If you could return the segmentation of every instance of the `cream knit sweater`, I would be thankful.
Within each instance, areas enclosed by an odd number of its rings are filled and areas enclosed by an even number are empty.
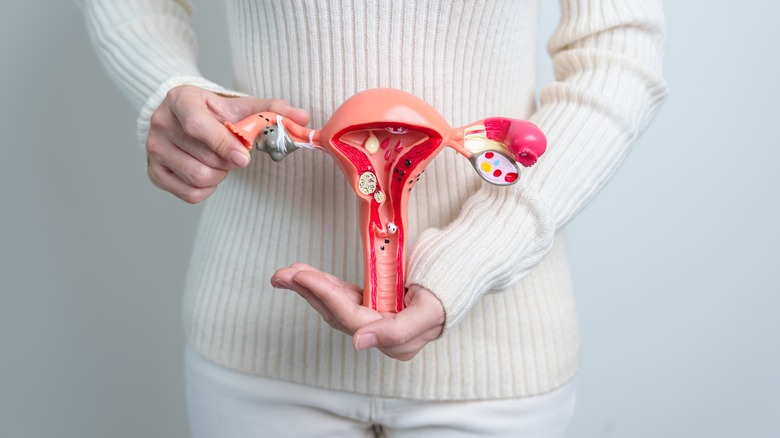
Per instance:
[[[227,0],[236,92],[202,78],[197,68],[195,35],[187,23],[192,9],[186,0],[81,0],[92,38],[103,64],[139,111],[139,139],[144,143],[151,115],[170,88],[184,83],[225,94],[283,98],[311,113],[312,127],[320,128],[339,104],[358,91],[378,86],[407,90],[432,104],[455,127],[489,116],[505,116],[531,120],[542,128],[550,140],[547,154],[511,188],[484,184],[465,160],[446,149],[433,161],[410,200],[408,280],[432,290],[446,307],[446,333],[409,362],[390,360],[375,350],[355,352],[348,337],[332,329],[295,293],[272,289],[268,281],[275,270],[298,260],[362,285],[357,199],[330,157],[302,150],[277,163],[257,154],[249,167],[232,173],[205,205],[186,283],[183,316],[189,342],[207,358],[236,370],[327,388],[403,398],[445,400],[521,397],[545,392],[564,384],[577,371],[579,348],[578,323],[563,241],[555,235],[606,183],[663,100],[666,90],[661,74],[664,27],[660,0],[562,0],[561,22],[549,43],[557,80],[543,88],[540,108],[535,108],[534,56],[538,0],[459,1],[455,0]]]

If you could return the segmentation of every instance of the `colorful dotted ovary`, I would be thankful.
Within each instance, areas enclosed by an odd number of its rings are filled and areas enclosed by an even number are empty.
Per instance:
[[[508,157],[500,152],[492,151],[485,151],[472,157],[472,162],[480,176],[488,182],[495,185],[510,185],[517,181],[519,175],[519,171],[515,163]]]

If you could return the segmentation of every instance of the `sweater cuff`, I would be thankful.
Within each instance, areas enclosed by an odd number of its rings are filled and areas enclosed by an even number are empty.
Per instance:
[[[170,90],[178,86],[185,85],[192,85],[215,93],[221,95],[231,97],[244,97],[248,96],[247,94],[225,88],[202,77],[198,76],[179,76],[171,78],[158,87],[148,98],[141,109],[137,122],[137,136],[140,147],[144,149],[150,128],[150,120],[153,113],[161,104]]]
[[[457,325],[482,296],[488,293],[504,290],[529,273],[533,267],[539,263],[554,243],[555,225],[548,208],[533,192],[521,184],[511,187],[485,186],[468,200],[458,218],[443,229],[432,228],[422,232],[409,257],[407,285],[417,284],[431,291],[443,304],[445,311],[445,321],[444,334]],[[496,223],[495,208],[502,212],[500,217],[511,218],[509,222]],[[471,254],[489,254],[492,256],[476,258]]]

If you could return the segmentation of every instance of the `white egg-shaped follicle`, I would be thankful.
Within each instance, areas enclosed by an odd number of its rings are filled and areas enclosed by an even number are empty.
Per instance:
[[[369,135],[364,144],[365,149],[371,154],[373,154],[378,150],[379,146],[379,142],[377,138],[374,134],[373,131],[369,131]]]

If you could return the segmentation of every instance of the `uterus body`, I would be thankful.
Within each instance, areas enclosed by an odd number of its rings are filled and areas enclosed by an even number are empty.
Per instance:
[[[235,124],[225,124],[249,148],[256,147],[278,161],[291,152],[301,148],[325,151],[334,158],[360,200],[360,231],[364,254],[364,274],[363,305],[381,312],[399,312],[404,308],[406,255],[406,232],[408,200],[430,161],[445,147],[451,147],[469,160],[476,171],[486,181],[495,185],[509,185],[517,182],[520,174],[518,163],[526,167],[533,165],[546,149],[546,139],[538,127],[526,121],[500,117],[487,118],[459,128],[452,128],[432,106],[410,94],[396,89],[371,89],[354,95],[339,107],[320,131],[301,126],[278,114],[267,112],[257,113]]]

